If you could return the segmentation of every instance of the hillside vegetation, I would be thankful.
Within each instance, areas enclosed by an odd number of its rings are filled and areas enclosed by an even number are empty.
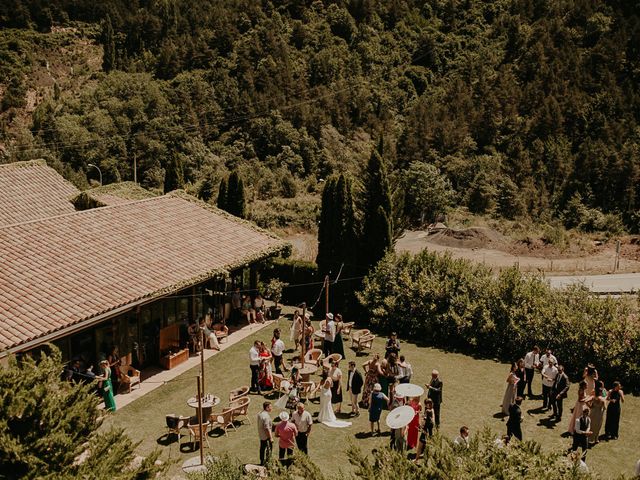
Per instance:
[[[319,181],[335,173],[349,172],[357,182],[373,147],[384,137],[383,155],[395,190],[403,190],[415,180],[440,178],[446,200],[474,212],[539,221],[562,220],[566,226],[590,230],[638,229],[640,207],[640,5],[637,1],[561,0],[450,0],[200,1],[165,1],[13,0],[0,4],[0,26],[4,28],[0,45],[4,156],[6,161],[43,157],[81,187],[87,183],[87,163],[99,164],[106,183],[133,179],[133,164],[137,164],[137,178],[145,187],[167,191],[177,188],[210,192],[230,170],[239,169],[252,201],[318,193]],[[33,43],[48,37],[53,26],[79,25],[88,40],[102,46],[103,60],[89,81],[50,88],[33,110],[28,128],[13,125],[10,113],[26,106],[29,58]],[[405,199],[410,222],[429,221],[424,212],[411,211],[422,192],[407,188],[416,198]]]

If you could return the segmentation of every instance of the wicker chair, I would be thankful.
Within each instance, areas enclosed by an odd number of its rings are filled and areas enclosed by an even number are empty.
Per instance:
[[[244,386],[235,389],[230,392],[229,397],[229,401],[232,402],[241,398],[248,396],[249,394],[250,387],[248,386]]]
[[[119,369],[121,374],[120,379],[120,383],[128,386],[128,393],[131,393],[132,386],[136,385],[140,386],[141,380],[141,372],[129,365],[120,365]]]
[[[358,341],[361,336],[368,335],[371,333],[369,329],[364,329],[360,330],[352,331],[351,336],[352,343],[351,346],[352,348],[356,347]]]
[[[190,437],[190,443],[193,443],[194,449],[196,443],[201,441],[200,434],[200,425],[196,424],[192,425],[188,425]],[[207,429],[208,431],[209,422],[202,423],[202,435],[208,447],[211,448],[208,440]]]
[[[376,337],[374,334],[368,334],[359,337],[356,343],[356,351],[357,353],[361,352],[364,348],[372,349],[373,343],[373,342]]]
[[[330,367],[329,360],[333,360],[334,363],[342,360],[342,355],[337,353],[335,353],[330,355],[323,359],[322,364],[324,369],[328,370]]]
[[[225,436],[227,433],[227,429],[232,426],[235,431],[236,429],[234,422],[234,408],[229,408],[220,413],[212,413],[210,417],[210,421],[211,429],[218,428],[223,429]]]
[[[322,356],[323,353],[321,349],[317,349],[313,348],[306,352],[305,357],[305,363],[310,363],[316,365],[318,365]]]
[[[288,390],[285,391],[282,386],[282,382],[286,380],[285,379],[283,375],[275,373],[272,374],[273,390],[274,392],[283,393],[288,393]]]
[[[174,434],[178,436],[178,442],[180,442],[181,437],[183,428],[187,427],[190,417],[186,416],[187,417],[180,416],[173,414],[166,415],[166,420],[167,434],[169,435]]]
[[[232,416],[232,421],[236,421],[240,417],[245,417],[239,421],[243,422],[245,419],[251,424],[250,418],[248,414],[249,406],[252,398],[246,397],[242,397],[234,401],[229,403],[229,408],[233,409]]]
[[[348,338],[351,334],[352,330],[354,326],[355,322],[350,322],[346,323],[343,323],[342,331],[341,331],[343,339]]]
[[[298,397],[305,399],[310,400],[317,397],[318,391],[318,386],[312,381],[307,382],[299,382]]]

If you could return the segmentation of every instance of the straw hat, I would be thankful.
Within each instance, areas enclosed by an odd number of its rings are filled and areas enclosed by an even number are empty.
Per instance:
[[[378,383],[376,383],[373,388],[373,391],[379,392],[382,391],[382,388],[380,384]]]
[[[332,313],[328,313],[327,312],[326,317],[329,320],[333,320],[334,318],[334,317]]]
[[[284,411],[279,414],[279,416],[280,420],[284,421],[288,421],[289,420],[289,416],[288,412]]]

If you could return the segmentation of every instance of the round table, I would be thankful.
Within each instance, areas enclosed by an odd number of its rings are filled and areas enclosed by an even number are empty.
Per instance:
[[[297,368],[300,374],[303,381],[308,382],[310,379],[310,375],[316,373],[319,367],[311,363],[305,363],[304,368],[301,363],[296,363],[291,367]]]
[[[213,408],[220,403],[220,398],[216,396],[208,394],[204,396],[201,402],[203,416],[206,421],[209,417]],[[187,405],[191,407],[196,409],[196,419],[198,416],[198,400],[195,396],[187,399]]]
[[[418,397],[422,396],[424,393],[424,389],[418,385],[413,384],[409,383],[400,383],[395,388],[395,392],[407,398]]]

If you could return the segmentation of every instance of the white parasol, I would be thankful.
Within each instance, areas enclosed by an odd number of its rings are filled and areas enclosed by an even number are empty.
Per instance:
[[[386,425],[393,429],[397,429],[402,428],[406,426],[411,422],[414,417],[416,413],[412,407],[408,406],[400,406],[389,412],[386,418]]]
[[[400,384],[395,387],[395,392],[401,395],[406,398],[419,397],[424,394],[424,389],[418,385],[407,383],[403,384]]]

